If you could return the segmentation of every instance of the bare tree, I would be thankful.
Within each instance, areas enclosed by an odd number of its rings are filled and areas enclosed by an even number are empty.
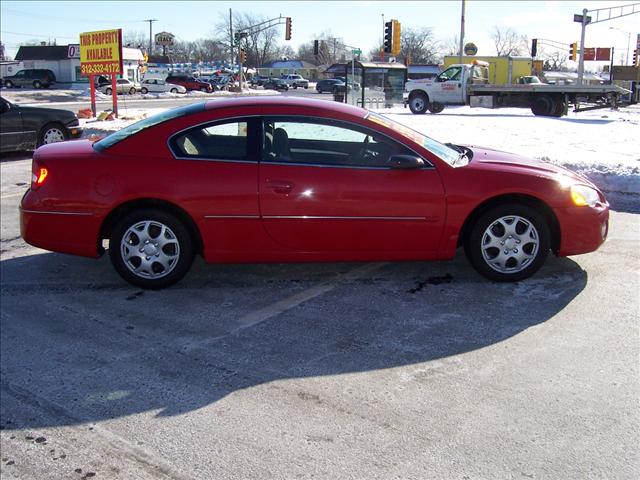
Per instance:
[[[459,35],[454,35],[444,40],[441,44],[441,52],[442,56],[446,56],[459,55],[460,45]]]
[[[522,55],[526,48],[526,37],[522,36],[509,27],[502,29],[496,26],[491,33],[491,37],[494,43],[497,56],[515,56]]]
[[[332,64],[337,61],[342,50],[342,40],[336,38],[330,31],[326,31],[319,34],[314,35],[314,39],[318,41],[318,55],[314,55],[314,44],[313,40],[300,46],[298,52],[298,59],[306,61],[318,65],[323,65]]]
[[[538,55],[544,60],[543,66],[544,71],[567,71],[569,70],[566,64],[568,57],[566,53],[556,50],[551,53],[544,52]]]
[[[436,63],[439,58],[439,43],[434,39],[433,30],[429,27],[419,27],[415,28],[410,27],[401,29],[401,47],[400,56],[404,58],[409,58],[412,63]]]
[[[122,40],[123,46],[133,48],[140,48],[148,51],[149,39],[149,35],[142,31],[124,31]]]

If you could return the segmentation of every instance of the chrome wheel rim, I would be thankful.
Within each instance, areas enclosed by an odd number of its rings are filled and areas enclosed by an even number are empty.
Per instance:
[[[180,247],[177,237],[169,227],[157,221],[145,220],[135,224],[128,228],[121,239],[120,248],[123,262],[134,275],[148,279],[158,279],[166,276],[175,268],[180,257]]]
[[[483,233],[481,244],[482,255],[486,263],[494,270],[501,273],[517,273],[528,267],[536,257],[540,247],[540,238],[537,230],[531,222],[523,217],[513,215],[502,217],[493,222]]]
[[[420,97],[416,97],[411,100],[412,107],[413,105],[414,110],[421,111],[425,109],[426,103]]]
[[[65,140],[64,134],[61,129],[57,128],[50,128],[44,133],[43,140],[43,144],[48,144],[53,143],[60,142]]]

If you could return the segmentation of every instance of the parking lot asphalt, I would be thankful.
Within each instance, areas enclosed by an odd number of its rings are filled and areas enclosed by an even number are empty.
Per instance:
[[[612,211],[610,238],[597,253],[568,258],[551,258],[534,278],[514,284],[491,284],[477,275],[460,253],[453,262],[338,264],[206,265],[200,260],[181,283],[164,291],[141,291],[122,282],[106,259],[93,260],[46,252],[26,245],[19,236],[17,205],[29,179],[30,160],[17,156],[1,163],[0,304],[0,437],[2,478],[152,479],[283,478],[371,479],[636,478],[640,467],[639,270],[640,216]]]

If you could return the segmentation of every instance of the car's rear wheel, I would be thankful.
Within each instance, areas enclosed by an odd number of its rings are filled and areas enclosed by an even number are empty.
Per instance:
[[[556,104],[551,96],[547,95],[539,95],[534,97],[531,101],[530,107],[533,114],[537,116],[552,116],[556,108]]]
[[[412,95],[409,99],[409,108],[413,114],[423,114],[428,110],[429,101],[427,95],[421,92],[419,92]]]
[[[142,87],[144,88],[141,88],[141,92],[142,94],[146,94],[148,93],[148,89],[146,87]]]
[[[107,88],[105,91],[106,96],[107,95],[111,95],[112,94],[112,90],[111,88]]]
[[[33,82],[33,86],[35,89],[39,89],[42,88],[42,83],[40,81],[36,80]]]
[[[179,92],[178,91],[176,88],[172,88],[171,87],[170,92],[175,94]]]
[[[435,102],[433,102],[429,104],[428,108],[431,113],[435,114],[439,113],[443,111],[445,107],[444,104],[442,104]]]
[[[56,123],[51,123],[44,126],[39,132],[37,146],[60,142],[68,139],[69,135],[67,129],[63,125]]]
[[[206,93],[207,92],[207,88],[205,87],[203,87],[199,90]]]
[[[133,87],[129,89],[129,94],[133,95],[134,94],[136,93],[136,89],[137,88]]]
[[[536,210],[526,205],[516,204],[504,204],[491,209],[479,217],[472,227],[470,233],[465,240],[465,253],[476,270],[488,279],[499,282],[519,281],[531,276],[543,265],[550,248],[550,230],[544,217]]]
[[[14,84],[10,80],[6,80],[5,83],[5,87],[8,88],[13,88]]]
[[[191,267],[194,254],[193,241],[185,225],[174,216],[161,210],[145,208],[131,212],[118,221],[112,231],[109,246],[109,254],[114,268],[127,282],[140,287],[150,289],[160,289],[171,285],[181,280]]]
[[[297,89],[298,85],[294,83],[293,86],[292,84],[293,89]]]

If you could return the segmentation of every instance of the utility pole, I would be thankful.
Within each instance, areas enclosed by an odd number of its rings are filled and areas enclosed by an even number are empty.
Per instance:
[[[230,7],[229,12],[229,22],[230,44],[230,65],[232,65],[233,67],[234,61],[234,51],[233,46],[234,46],[233,25],[232,14],[232,10]]]
[[[459,63],[462,64],[463,47],[464,43],[465,23],[465,0],[462,0],[461,21],[460,35],[459,52]]]
[[[149,46],[148,55],[152,55],[152,23],[158,21],[157,19],[148,19],[143,21],[148,22],[149,22]]]

